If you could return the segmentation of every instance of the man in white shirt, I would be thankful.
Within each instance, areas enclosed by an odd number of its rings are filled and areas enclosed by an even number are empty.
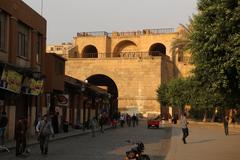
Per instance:
[[[186,117],[186,113],[183,113],[181,120],[181,125],[183,134],[183,138],[182,139],[184,144],[186,144],[186,137],[189,135],[188,124]]]

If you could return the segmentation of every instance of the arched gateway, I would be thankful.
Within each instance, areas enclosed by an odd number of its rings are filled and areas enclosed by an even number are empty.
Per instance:
[[[104,89],[106,89],[109,94],[110,104],[110,109],[109,111],[111,116],[113,113],[118,111],[118,90],[116,85],[114,81],[109,77],[105,75],[101,74],[96,74],[87,78],[88,83],[95,85]]]
[[[132,32],[112,32],[114,33],[98,32],[78,33],[74,39],[75,49],[78,53],[78,55],[84,55],[77,58],[69,58],[66,62],[66,74],[81,80],[87,79],[89,83],[106,88],[111,95],[111,112],[118,111],[122,112],[139,113],[146,115],[153,113],[160,114],[160,105],[157,100],[156,91],[160,84],[170,80],[174,75],[174,64],[172,60],[171,43],[178,34],[172,29],[161,29],[153,30],[149,29],[147,30]]]

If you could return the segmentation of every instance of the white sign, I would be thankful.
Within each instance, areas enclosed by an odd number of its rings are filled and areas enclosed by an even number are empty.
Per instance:
[[[60,94],[56,96],[56,100],[57,98],[56,102],[57,104],[55,105],[62,106],[69,106],[69,95],[65,94]]]

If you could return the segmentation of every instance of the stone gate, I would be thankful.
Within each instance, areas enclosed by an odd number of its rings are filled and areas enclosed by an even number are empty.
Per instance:
[[[148,29],[142,31],[128,32],[114,32],[110,33],[102,32],[87,32],[77,33],[77,35],[74,39],[74,47],[70,50],[68,60],[66,63],[66,74],[81,80],[88,80],[88,82],[96,85],[105,87],[111,95],[111,105],[121,111],[125,111],[135,113],[141,113],[145,114],[152,113],[160,113],[160,106],[157,100],[156,91],[161,82],[167,81],[173,77],[176,65],[173,59],[173,54],[171,51],[171,43],[178,34],[174,29],[158,29],[154,30]]]

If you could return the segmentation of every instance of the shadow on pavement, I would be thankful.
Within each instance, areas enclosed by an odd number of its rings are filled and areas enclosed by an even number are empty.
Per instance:
[[[231,133],[227,136],[240,136],[240,133]]]
[[[211,141],[215,141],[217,139],[207,139],[199,141],[188,142],[188,144],[192,144],[201,143],[206,143]]]

